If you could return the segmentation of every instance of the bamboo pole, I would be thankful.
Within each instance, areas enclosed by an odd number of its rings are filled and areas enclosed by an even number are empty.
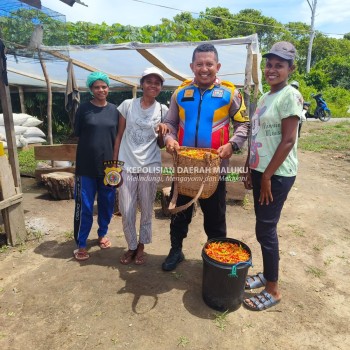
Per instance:
[[[18,89],[20,101],[21,112],[24,113],[26,113],[25,105],[24,100],[24,93],[23,88],[22,86],[18,86]]]
[[[43,72],[47,86],[48,101],[47,104],[47,124],[48,122],[47,129],[47,136],[48,142],[51,146],[53,144],[52,127],[52,92],[50,80],[48,74],[46,67],[46,65],[41,53],[40,49],[38,49],[38,53],[40,62]]]

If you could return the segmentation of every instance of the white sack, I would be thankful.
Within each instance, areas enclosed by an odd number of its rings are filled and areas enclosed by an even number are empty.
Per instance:
[[[26,131],[23,134],[23,136],[27,138],[30,137],[46,137],[45,133],[40,129],[37,127],[26,127]]]
[[[45,143],[46,141],[45,139],[41,137],[36,136],[34,137],[26,137],[26,142],[27,140],[28,144],[39,143]]]
[[[23,126],[30,127],[34,127],[39,125],[43,123],[44,122],[35,117],[30,117],[21,125]]]

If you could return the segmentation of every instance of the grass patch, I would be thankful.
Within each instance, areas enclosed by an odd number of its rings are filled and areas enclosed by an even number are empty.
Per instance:
[[[176,279],[180,279],[184,276],[180,273],[176,272],[172,272],[172,276]]]
[[[2,245],[4,246],[0,246],[0,254],[3,253],[7,252],[9,248],[9,246],[7,245]]]
[[[319,252],[321,251],[321,247],[317,245],[314,245],[313,248],[314,251]]]
[[[325,272],[322,270],[316,267],[311,266],[307,267],[306,272],[307,273],[313,275],[315,277],[320,278],[325,275]]]
[[[27,238],[30,239],[32,237],[39,242],[41,240],[42,240],[44,235],[43,234],[40,230],[27,230]]]
[[[291,228],[294,235],[300,237],[304,237],[304,235],[305,231],[300,227],[297,225],[289,224],[288,226]]]
[[[298,148],[304,150],[317,152],[321,152],[325,150],[332,151],[349,152],[350,136],[350,121],[345,121],[332,123],[322,122],[314,121],[316,122],[304,122],[301,131],[301,136],[298,141]]]
[[[329,257],[324,261],[324,265],[327,266],[328,266],[333,262],[333,258]]]
[[[184,336],[182,336],[178,339],[178,343],[177,346],[180,346],[185,347],[190,342],[188,338]]]
[[[35,160],[34,151],[34,147],[29,147],[31,148],[21,149],[23,150],[18,150],[18,159],[19,163],[20,173],[29,176],[33,176],[33,178],[35,174],[35,170],[37,166],[37,161]]]
[[[65,241],[69,241],[74,239],[74,232],[72,231],[67,231],[64,233]]]
[[[228,322],[227,319],[228,314],[228,310],[222,313],[215,313],[215,318],[214,322],[216,326],[217,327],[221,330],[224,331],[226,327]]]
[[[233,172],[231,172],[227,174],[226,179],[227,182],[235,182],[240,181],[240,174]]]

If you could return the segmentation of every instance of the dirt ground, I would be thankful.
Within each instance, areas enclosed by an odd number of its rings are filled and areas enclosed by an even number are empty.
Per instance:
[[[189,235],[184,244],[185,259],[173,274],[161,271],[161,264],[169,250],[169,218],[162,215],[159,203],[155,206],[153,243],[146,247],[148,260],[145,266],[124,266],[119,263],[119,258],[126,246],[119,217],[114,217],[108,232],[114,247],[102,251],[96,245],[96,222],[92,231],[89,243],[91,257],[87,262],[78,263],[71,257],[75,246],[72,237],[73,200],[53,201],[44,187],[38,186],[30,179],[23,179],[25,219],[29,231],[34,232],[31,241],[22,246],[0,250],[0,348],[13,350],[32,349],[38,350],[91,349],[222,349],[350,349],[349,317],[350,313],[350,221],[349,210],[350,162],[349,155],[330,153],[324,155],[299,151],[300,167],[299,175],[286,203],[279,226],[281,261],[280,283],[283,296],[282,302],[274,308],[263,312],[253,312],[242,307],[222,317],[202,301],[202,265],[201,250],[206,238],[202,228],[203,217],[199,209],[193,220]],[[230,199],[231,183],[229,186],[227,213],[228,236],[245,242],[252,250],[253,266],[248,273],[256,273],[262,270],[260,249],[255,239],[252,195],[248,191],[245,202]]]

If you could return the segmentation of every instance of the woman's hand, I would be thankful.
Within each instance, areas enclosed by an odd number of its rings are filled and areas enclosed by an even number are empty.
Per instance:
[[[164,123],[160,123],[157,128],[157,131],[159,135],[165,136],[166,134],[170,132],[170,131],[169,127],[165,124]]]
[[[264,204],[268,205],[271,202],[273,202],[273,198],[271,190],[271,179],[263,174],[261,178],[261,186],[260,193],[259,202],[262,206]]]
[[[166,141],[166,151],[171,154],[180,149],[179,143],[175,140],[169,137]]]

